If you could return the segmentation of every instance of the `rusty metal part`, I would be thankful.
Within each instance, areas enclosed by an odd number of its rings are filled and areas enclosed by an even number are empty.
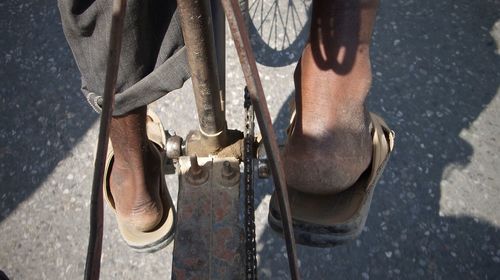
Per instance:
[[[200,185],[204,183],[208,180],[209,174],[210,173],[206,170],[205,166],[200,166],[198,163],[198,159],[196,155],[190,157],[190,166],[189,170],[186,174],[186,179],[190,184],[195,185]]]
[[[187,57],[191,75],[199,120],[199,127],[205,149],[212,152],[226,146],[226,123],[225,116],[221,102],[220,81],[218,73],[217,58],[214,46],[214,40],[211,9],[209,1],[185,0],[177,0],[180,20],[186,48]],[[201,156],[207,155],[205,154],[198,154]]]
[[[231,166],[229,161],[224,161],[223,163],[223,167],[221,172],[222,178],[229,179],[235,177],[236,173]]]
[[[94,166],[90,211],[90,229],[84,277],[85,280],[94,279],[99,279],[102,247],[103,221],[103,195],[102,191],[107,150],[109,139],[109,132],[112,114],[113,110],[114,96],[118,72],[125,12],[126,8],[126,0],[114,0],[112,8],[112,18],[106,73],[102,111],[100,121],[97,150]]]
[[[228,158],[216,157],[214,159],[214,166],[213,181],[222,186],[229,187],[235,187],[239,186],[240,179],[239,160],[233,157]],[[225,158],[226,160],[220,160]],[[228,161],[227,159],[232,159]]]
[[[269,162],[265,148],[262,142],[260,142],[257,150],[258,168],[257,166],[258,174],[259,178],[267,178],[271,175],[269,167]]]
[[[266,179],[264,178],[269,178],[271,175],[269,167],[267,160],[259,160],[258,163],[258,174],[259,178]]]
[[[240,180],[239,161],[232,162],[227,160],[224,161],[222,161],[222,166],[216,170],[220,170],[220,172],[215,174],[214,175],[215,180],[221,185],[228,187],[236,186],[240,186],[237,184]],[[236,160],[238,159],[233,158]]]
[[[208,170],[210,177],[202,186],[190,184],[188,180],[184,179],[190,168],[190,159],[184,156],[179,159],[179,184],[178,207],[178,219],[174,244],[172,268],[172,279],[208,279],[221,280],[244,279],[243,259],[244,249],[242,245],[243,234],[240,219],[239,179],[230,186],[221,184],[217,174],[221,174],[224,166],[223,161],[229,161],[232,167],[238,166],[238,160],[234,158],[216,158],[200,157],[199,160]]]
[[[184,152],[184,154],[190,156],[195,154],[199,156],[217,155],[223,157],[235,157],[241,159],[242,157],[242,145],[243,133],[237,130],[227,130],[227,134],[226,141],[225,145],[216,150],[214,150],[209,146],[206,145],[207,141],[211,140],[204,138],[202,134],[198,131],[190,131],[186,138]]]
[[[269,161],[264,145],[262,141],[262,136],[260,135],[256,137],[257,139],[257,149],[256,156],[258,160],[257,171],[258,169],[258,174],[259,178],[264,178],[262,179],[268,178],[272,175],[271,172],[269,165]],[[283,153],[285,146],[284,144],[280,144],[279,147],[281,153]]]
[[[272,121],[268,109],[267,104],[258,72],[254,56],[251,47],[248,34],[242,14],[237,0],[221,0],[233,38],[237,51],[245,78],[248,90],[263,137],[264,143],[270,162],[270,167],[273,177],[280,208],[281,216],[286,218],[282,219],[290,270],[292,279],[300,279],[297,261],[296,248],[293,232],[290,208],[284,170],[280,155],[276,136],[272,125]]]
[[[218,152],[217,155],[219,157],[234,157],[240,160],[242,160],[243,156],[243,139],[238,139],[237,141],[232,144],[229,145]]]

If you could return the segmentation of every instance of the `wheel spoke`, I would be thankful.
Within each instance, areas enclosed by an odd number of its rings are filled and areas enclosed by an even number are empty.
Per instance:
[[[278,53],[285,51],[288,57],[289,52],[296,54],[303,45],[303,37],[307,31],[304,30],[309,23],[309,13],[312,0],[273,0],[264,3],[264,0],[248,0],[253,2],[249,3],[248,13],[252,27],[259,39],[251,44],[260,44],[264,44],[263,48],[258,50],[267,50]],[[289,60],[294,60],[294,56],[289,56]]]

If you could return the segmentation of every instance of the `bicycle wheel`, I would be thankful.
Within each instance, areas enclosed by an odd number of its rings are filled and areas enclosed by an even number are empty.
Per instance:
[[[309,30],[310,22],[310,10],[312,6],[312,0],[240,0],[240,6],[248,27],[252,46],[257,62],[264,65],[275,67],[285,66],[297,61],[300,57],[303,48],[306,42]]]

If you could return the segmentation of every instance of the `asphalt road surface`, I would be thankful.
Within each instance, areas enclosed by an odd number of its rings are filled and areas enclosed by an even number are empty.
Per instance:
[[[395,151],[377,188],[365,231],[359,239],[347,245],[329,249],[316,249],[299,246],[300,271],[304,279],[498,279],[500,274],[500,93],[500,60],[491,31],[500,17],[500,2],[496,0],[465,1],[395,0],[381,2],[372,51],[374,80],[369,102],[369,109],[383,115],[397,134]],[[79,91],[79,74],[63,35],[55,1],[31,1],[12,0],[0,2],[0,189],[0,269],[11,279],[82,279],[88,233],[89,203],[93,156],[97,134],[97,115],[88,107]],[[274,122],[282,142],[289,115],[287,103],[293,91],[291,76],[306,35],[308,1],[293,0],[300,23],[282,26],[277,12],[272,12],[259,33],[252,31],[263,83]],[[101,279],[170,279],[172,246],[158,253],[148,255],[132,253],[120,238],[112,213],[107,209],[105,215],[105,231]],[[269,181],[261,180],[256,187],[258,260],[260,279],[288,279],[288,272],[284,243],[267,225],[267,210],[272,187]],[[189,81],[183,89],[172,93],[153,104],[167,128],[174,128],[180,136],[197,127]],[[227,83],[229,127],[242,129],[242,74],[228,35]],[[168,176],[168,184],[175,195],[177,186],[176,176]],[[261,21],[257,12],[253,23],[258,27]],[[267,0],[263,8],[271,9],[273,1]],[[279,1],[282,10],[288,1]]]

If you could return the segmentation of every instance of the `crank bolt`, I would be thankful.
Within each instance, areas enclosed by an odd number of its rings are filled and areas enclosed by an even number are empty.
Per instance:
[[[200,167],[198,163],[197,156],[195,155],[190,157],[190,172],[192,175],[196,175],[201,173],[202,172],[202,168]]]
[[[223,160],[221,169],[219,174],[220,174],[219,180],[218,182],[222,185],[228,187],[232,187],[239,186],[240,176],[239,167],[238,169],[233,165],[232,165],[230,161],[224,161]]]
[[[190,157],[190,165],[191,165],[189,170],[187,173],[187,177],[188,181],[194,185],[198,185],[203,183],[207,181],[208,177],[208,173],[203,167],[198,164],[197,156],[196,155]]]
[[[230,162],[228,161],[224,161],[223,163],[222,174],[221,174],[223,178],[228,179],[230,179],[234,177],[236,173],[235,172],[231,166]]]

